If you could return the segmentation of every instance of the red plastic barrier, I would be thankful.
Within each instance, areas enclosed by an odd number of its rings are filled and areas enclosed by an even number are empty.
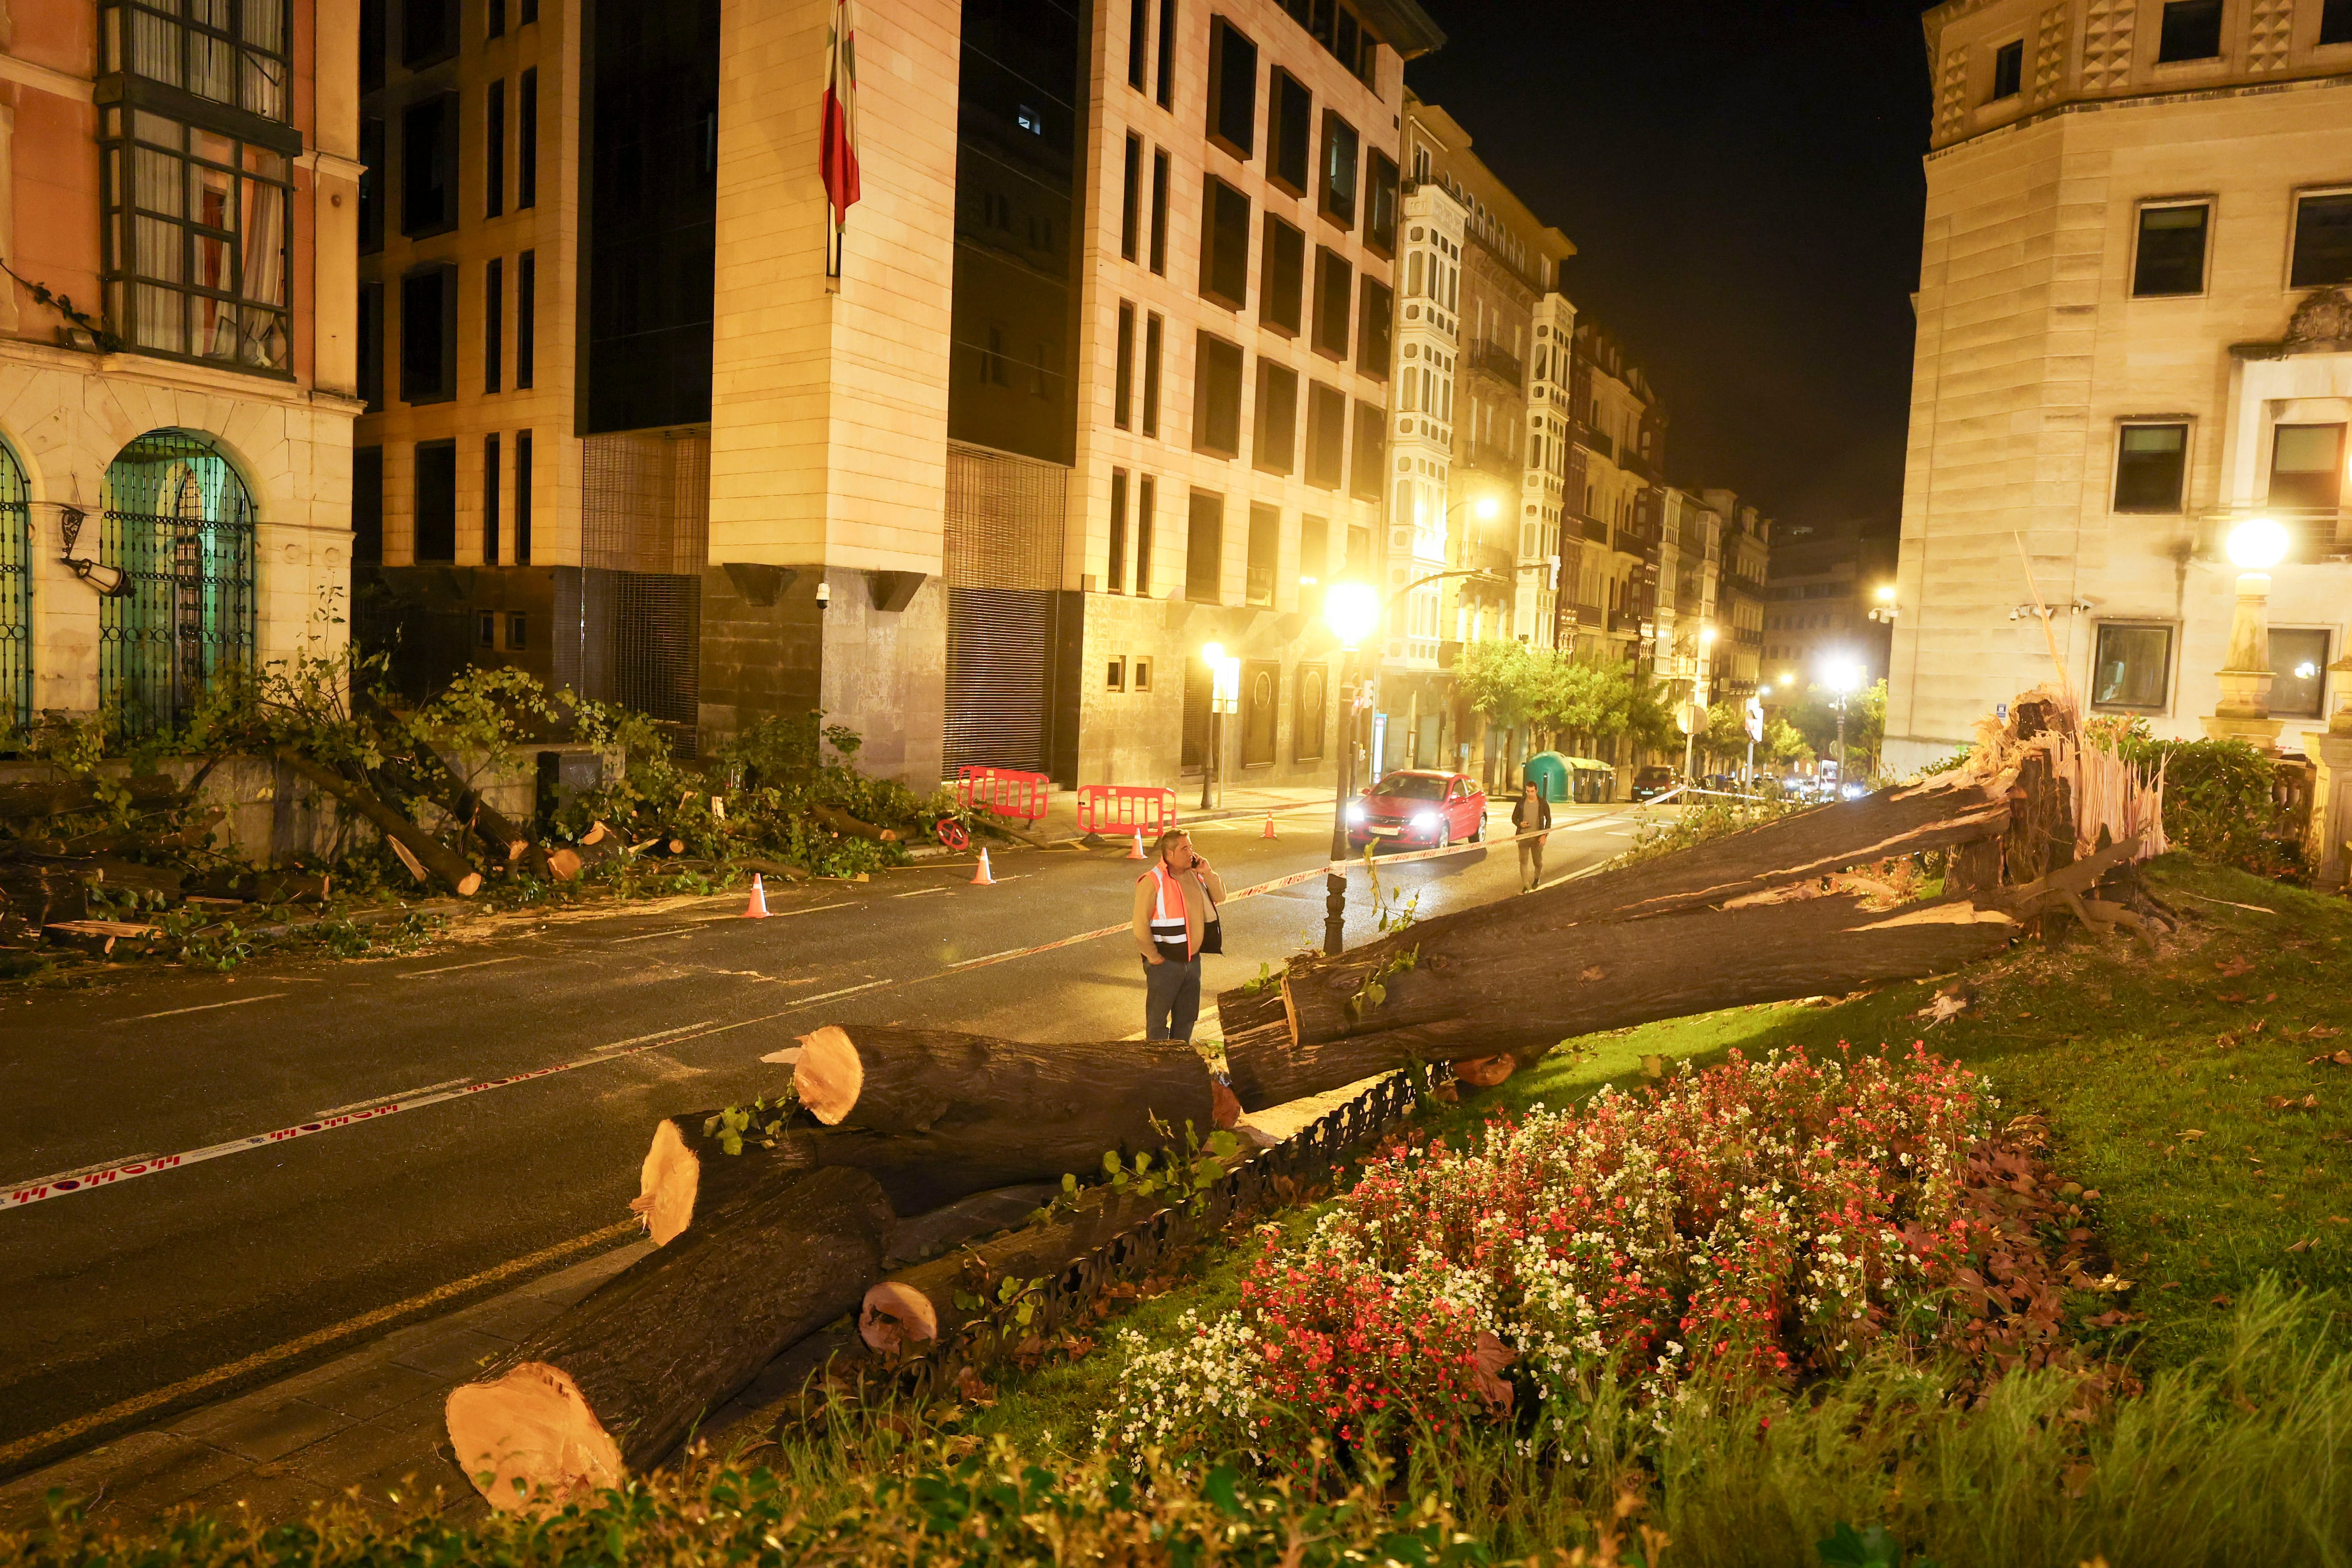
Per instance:
[[[961,767],[953,788],[957,798],[967,810],[984,809],[1002,818],[1021,820],[1034,824],[1047,814],[1051,783],[1049,775],[986,766]]]
[[[1176,790],[1165,788],[1097,785],[1082,787],[1078,792],[1077,824],[1081,833],[1100,833],[1125,838],[1140,830],[1148,838],[1174,828],[1177,823]]]

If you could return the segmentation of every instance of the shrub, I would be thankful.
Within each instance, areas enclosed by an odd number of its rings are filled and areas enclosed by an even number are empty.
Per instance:
[[[2126,759],[2151,769],[2163,768],[2165,832],[2172,848],[2263,875],[2300,881],[2306,871],[2301,846],[2294,841],[2275,795],[2276,769],[2273,759],[2242,740],[2158,740],[2147,735],[2143,722],[2116,735],[2116,747]]]

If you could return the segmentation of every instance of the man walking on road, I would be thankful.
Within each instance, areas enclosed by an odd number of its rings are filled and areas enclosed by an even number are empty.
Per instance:
[[[1206,861],[1194,854],[1188,834],[1172,830],[1160,836],[1152,866],[1137,881],[1131,924],[1146,970],[1146,1039],[1190,1040],[1201,1005],[1201,958],[1204,941],[1216,931],[1217,904],[1225,896],[1221,879]],[[1221,943],[1213,943],[1211,950],[1221,950]]]
[[[1521,798],[1515,803],[1511,816],[1515,836],[1533,832],[1538,836],[1518,838],[1520,892],[1532,891],[1540,882],[1545,839],[1541,834],[1552,827],[1549,802],[1537,782],[1530,780],[1524,785]]]

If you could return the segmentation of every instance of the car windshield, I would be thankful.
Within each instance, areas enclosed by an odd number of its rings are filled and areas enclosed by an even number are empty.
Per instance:
[[[1649,767],[1643,769],[1640,776],[1643,782],[1664,782],[1672,778],[1671,770],[1664,767]]]
[[[1447,780],[1441,777],[1401,773],[1389,776],[1373,786],[1370,793],[1377,796],[1406,800],[1438,800],[1445,798]]]

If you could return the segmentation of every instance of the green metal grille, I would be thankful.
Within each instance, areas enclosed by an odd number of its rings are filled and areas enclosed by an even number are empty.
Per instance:
[[[30,606],[31,530],[28,484],[22,465],[5,444],[0,442],[0,730],[29,727],[31,716],[33,653]]]
[[[230,462],[205,437],[186,431],[163,430],[143,434],[124,448],[108,468],[100,559],[126,573],[122,592],[102,601],[100,658],[101,703],[135,734],[168,729],[188,716],[211,681],[230,669],[251,665],[255,644],[255,522],[251,497]]]

